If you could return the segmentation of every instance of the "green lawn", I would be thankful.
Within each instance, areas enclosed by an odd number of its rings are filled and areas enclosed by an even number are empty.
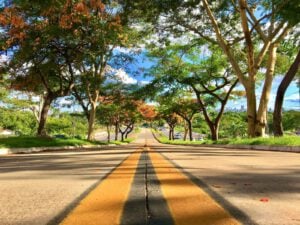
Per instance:
[[[216,143],[218,144],[227,144],[246,145],[261,145],[280,146],[300,146],[300,137],[298,136],[284,136],[283,137],[279,137],[259,138],[253,138],[237,139],[221,140]]]
[[[95,142],[91,142],[86,140],[70,138],[71,139],[66,139],[50,138],[34,137],[23,136],[19,137],[6,137],[0,138],[0,148],[16,148],[37,147],[47,147],[72,146],[93,145],[107,145],[108,143],[106,142],[101,142],[97,141]],[[113,141],[109,143],[111,144],[118,144],[116,145],[122,144],[122,142],[118,141]],[[123,143],[129,143],[133,141],[133,139],[126,139]]]
[[[258,138],[246,138],[240,139],[242,138],[232,139],[222,139],[218,141],[207,140],[201,141],[191,141],[175,140],[171,141],[166,137],[159,132],[155,131],[152,132],[154,132],[161,143],[170,144],[179,144],[177,145],[188,144],[198,145],[205,144],[219,144],[226,145],[224,144],[243,145],[260,145],[281,146],[300,146],[300,137],[298,136],[286,136],[280,137]]]

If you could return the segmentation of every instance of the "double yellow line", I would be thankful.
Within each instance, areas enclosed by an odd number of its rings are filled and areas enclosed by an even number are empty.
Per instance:
[[[160,187],[171,213],[173,220],[176,225],[236,225],[240,224],[237,220],[232,217],[228,212],[217,203],[205,192],[195,184],[185,175],[174,166],[160,154],[148,148],[145,148],[149,155],[157,177],[160,183]],[[75,208],[61,223],[63,225],[119,225],[121,220],[124,206],[128,198],[131,187],[142,151],[140,150],[131,155],[104,180],[80,202]]]
[[[118,225],[122,214],[123,208],[129,193],[130,189],[141,153],[141,151],[137,151],[131,155],[105,179],[92,191],[88,194],[70,214],[63,220],[61,224],[66,225]]]
[[[176,168],[160,154],[150,150],[150,157],[157,176],[160,182],[162,192],[167,202],[174,221],[176,225],[236,225],[240,223],[235,219],[223,208],[217,203],[205,192],[190,180],[189,178]]]

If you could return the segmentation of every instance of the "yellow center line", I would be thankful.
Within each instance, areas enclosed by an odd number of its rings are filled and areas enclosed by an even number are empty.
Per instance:
[[[160,154],[150,150],[149,152],[151,160],[157,176],[160,182],[163,195],[167,202],[176,225],[240,225],[240,223],[230,215],[227,211],[211,198],[208,194],[195,184],[185,175],[181,171],[176,168]]]
[[[142,151],[137,151],[131,155],[105,179],[92,191],[79,203],[76,207],[61,223],[63,225],[114,225],[120,224],[120,221],[123,210],[123,208],[128,196],[138,163]]]

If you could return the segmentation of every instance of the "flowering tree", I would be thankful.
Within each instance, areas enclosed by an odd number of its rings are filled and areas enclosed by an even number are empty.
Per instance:
[[[37,85],[41,84],[45,93],[44,105],[42,110],[40,123],[37,134],[41,135],[45,133],[44,128],[49,108],[55,98],[69,95],[73,89],[77,80],[81,80],[80,85],[84,85],[89,104],[89,120],[88,139],[93,139],[93,130],[95,118],[95,114],[101,87],[106,71],[108,62],[112,55],[114,48],[125,45],[127,38],[126,30],[118,11],[120,7],[115,2],[105,4],[100,0],[83,1],[79,0],[74,1],[68,0],[59,1],[53,0],[45,2],[41,1],[33,3],[27,0],[21,0],[3,9],[0,15],[0,23],[5,32],[1,37],[2,49],[13,53],[10,68],[10,74],[24,77],[31,76]]]

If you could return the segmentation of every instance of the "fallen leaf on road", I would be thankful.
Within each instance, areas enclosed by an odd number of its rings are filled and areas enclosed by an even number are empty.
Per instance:
[[[270,200],[267,198],[261,198],[260,201],[263,202],[268,202]]]

